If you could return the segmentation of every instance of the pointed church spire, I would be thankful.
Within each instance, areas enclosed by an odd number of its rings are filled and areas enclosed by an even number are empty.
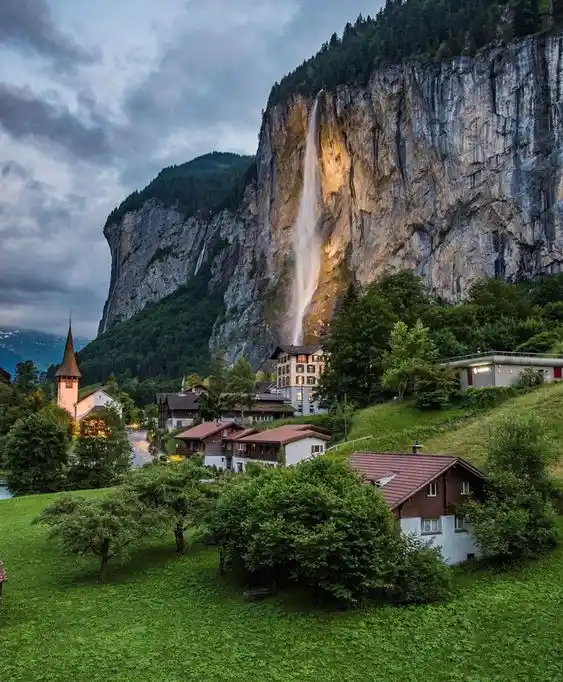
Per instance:
[[[69,319],[69,326],[64,353],[63,360],[56,373],[56,377],[81,378],[81,374],[78,367],[75,355],[72,333],[71,324]]]

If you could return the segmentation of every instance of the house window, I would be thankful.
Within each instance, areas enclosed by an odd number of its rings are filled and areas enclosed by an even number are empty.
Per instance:
[[[183,426],[183,424],[182,420],[176,420],[176,428],[179,428]]]
[[[245,470],[244,469],[243,463],[239,462],[237,464],[237,472],[241,473]]]
[[[298,401],[302,401],[303,399],[303,393],[302,391],[298,391],[296,394],[296,400]]]
[[[309,364],[307,366],[307,372],[311,374],[314,374],[316,370],[316,369],[315,365]]]
[[[455,516],[455,531],[458,532],[467,532],[469,529],[469,524],[466,518],[467,517],[459,516]]]
[[[305,377],[301,376],[297,376],[296,379],[296,385],[304,385],[304,383]]]
[[[437,497],[438,493],[438,487],[437,483],[431,483],[427,486],[426,491],[426,496],[429,497]]]
[[[423,518],[421,524],[421,530],[422,534],[436,534],[441,533],[441,518]]]
[[[307,379],[307,384],[310,385],[315,385],[316,383],[316,378],[311,376],[308,376]]]
[[[312,445],[311,448],[311,454],[316,454],[324,452],[324,446],[322,445]]]
[[[470,482],[468,481],[462,481],[461,484],[461,495],[470,495],[471,491]]]
[[[238,446],[238,451],[241,452],[245,450],[245,444],[239,443]]]
[[[299,373],[304,373],[305,369],[304,364],[297,364],[296,367],[296,372]]]
[[[297,358],[297,362],[300,363],[307,363],[307,356],[305,355],[298,355]]]

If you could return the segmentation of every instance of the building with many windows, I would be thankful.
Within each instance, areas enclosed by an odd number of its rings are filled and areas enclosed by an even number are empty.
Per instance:
[[[276,391],[284,396],[295,409],[299,415],[307,415],[316,413],[323,410],[314,396],[315,389],[325,368],[325,358],[321,345],[311,346],[278,346],[270,358],[276,362]]]

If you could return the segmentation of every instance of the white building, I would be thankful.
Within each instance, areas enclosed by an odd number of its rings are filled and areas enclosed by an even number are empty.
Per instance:
[[[510,353],[494,351],[449,359],[446,364],[458,371],[461,391],[472,387],[476,388],[510,386],[517,384],[523,371],[530,368],[542,372],[545,382],[562,381],[563,363],[563,358],[540,354],[526,353]]]
[[[264,431],[243,427],[233,422],[207,422],[189,429],[175,437],[182,443],[179,452],[185,455],[198,454],[203,456],[205,465],[243,473],[248,462],[260,463],[266,466],[292,466],[323,453],[331,436],[328,432],[311,425],[287,425]]]
[[[430,545],[439,548],[445,563],[453,565],[482,555],[470,528],[461,511],[464,501],[482,495],[485,476],[463,459],[447,456],[395,453],[356,453],[350,457],[350,465],[373,485],[381,489],[385,500],[398,519],[402,531],[416,537]]]
[[[276,361],[276,391],[283,395],[296,410],[299,415],[306,415],[318,413],[324,411],[314,397],[314,391],[325,368],[325,357],[320,345],[311,346],[278,346],[269,359]]]

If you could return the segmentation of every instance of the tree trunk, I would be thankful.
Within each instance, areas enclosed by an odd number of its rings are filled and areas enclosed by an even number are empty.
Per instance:
[[[101,552],[100,573],[99,577],[101,583],[105,583],[107,578],[108,567],[109,557],[109,546],[110,542],[107,538],[103,543]]]
[[[176,546],[177,553],[183,554],[185,550],[185,544],[184,531],[182,525],[178,524],[175,528],[174,531]]]

